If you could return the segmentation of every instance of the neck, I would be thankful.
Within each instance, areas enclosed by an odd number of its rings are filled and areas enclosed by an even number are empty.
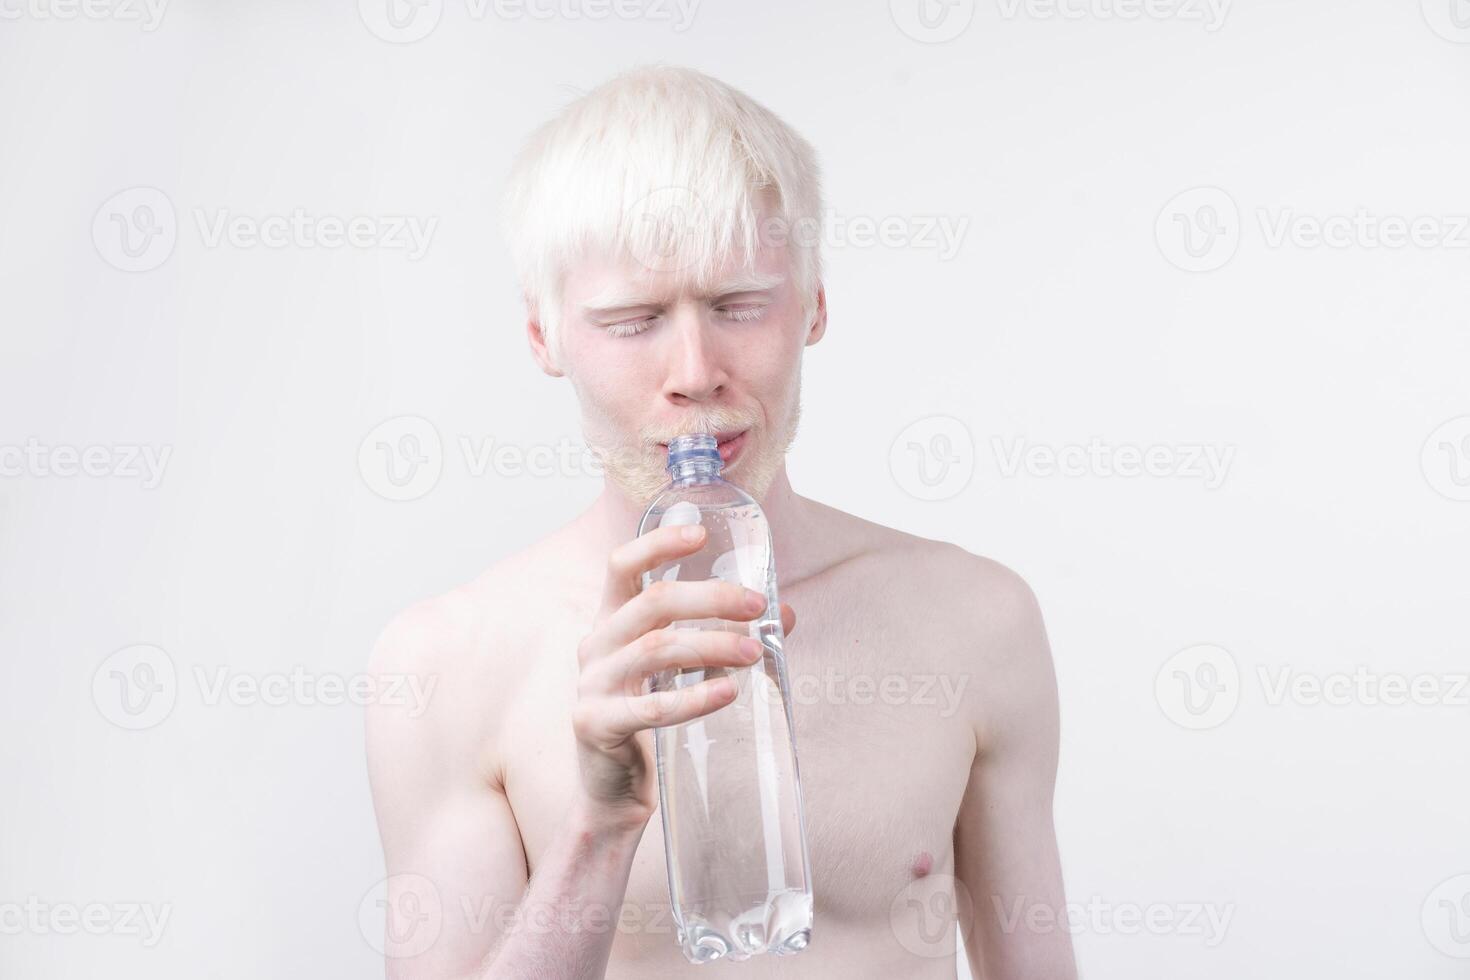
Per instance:
[[[813,502],[794,493],[789,483],[783,460],[764,495],[756,498],[771,527],[778,572],[782,580],[798,580],[804,577],[809,565],[819,560],[819,556],[808,554],[814,543],[801,529],[810,526]],[[634,536],[640,519],[651,501],[635,501],[610,481],[604,480],[603,490],[579,519],[587,536],[599,553],[605,555]],[[740,486],[738,474],[730,480]]]

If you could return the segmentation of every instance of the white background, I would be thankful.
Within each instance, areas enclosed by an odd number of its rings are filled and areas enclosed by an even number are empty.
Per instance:
[[[67,8],[65,0],[0,0],[0,448],[0,767],[0,905],[168,907],[160,942],[131,933],[57,935],[56,917],[0,935],[0,976],[365,977],[382,969],[358,922],[382,869],[365,776],[359,707],[208,698],[216,679],[357,675],[383,622],[413,600],[443,591],[564,521],[597,492],[595,474],[477,469],[461,448],[577,446],[573,392],[533,368],[494,209],[515,146],[569,98],[628,66],[659,60],[696,66],[741,88],[788,120],[819,148],[835,230],[827,255],[831,327],[806,358],[803,428],[788,463],[796,490],[878,522],[960,544],[1020,570],[1041,598],[1057,663],[1064,724],[1056,819],[1084,977],[1452,978],[1470,975],[1470,784],[1465,780],[1467,548],[1470,544],[1470,341],[1467,337],[1470,7],[1461,0],[1239,0],[1220,21],[1160,0],[1129,20],[1108,0],[1074,0],[1066,10],[994,0],[931,6],[930,30],[909,3],[704,2],[683,30],[657,6],[645,18],[479,15],[468,0],[430,0],[402,44],[375,3],[174,1],[151,26],[136,7]],[[400,248],[210,241],[219,216],[257,222],[298,209],[310,218],[437,221],[422,257]],[[440,438],[440,479],[394,502],[368,437],[381,422],[422,416]],[[1015,447],[1064,454],[1095,441],[1103,449],[1162,447],[1154,476],[1007,464]],[[1433,704],[1392,704],[1357,682],[1333,705],[1275,684],[1353,674],[1414,680]],[[127,715],[112,673],[136,679],[140,655],[157,669],[152,715]],[[95,452],[91,477],[17,455],[27,447]],[[114,217],[147,219],[161,231],[130,260]],[[934,219],[965,223],[956,253],[942,256],[922,231]],[[1230,455],[1218,481],[1187,463],[1201,446]],[[1424,217],[1422,243],[1389,248],[1379,236]],[[891,218],[890,243],[867,243],[849,222]],[[127,455],[169,453],[156,487]],[[1347,232],[1334,247],[1303,237],[1320,224]],[[1230,916],[1221,937],[1190,909]]]

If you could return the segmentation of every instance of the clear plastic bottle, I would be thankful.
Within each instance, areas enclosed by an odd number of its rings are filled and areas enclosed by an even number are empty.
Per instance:
[[[771,535],[767,520],[755,500],[720,476],[722,462],[714,436],[697,434],[674,438],[667,450],[671,482],[650,505],[639,524],[638,534],[666,525],[704,524],[707,534],[703,549],[643,574],[642,588],[659,579],[690,581],[720,578],[765,594],[768,606],[758,619],[749,621],[706,619],[674,622],[673,628],[729,630],[756,637],[764,647],[761,660],[749,667],[667,670],[651,678],[650,691],[672,690],[728,673],[736,677],[738,693],[734,701],[698,719],[654,730],[660,803],[672,908],[680,947],[691,963],[744,959],[759,953],[792,954],[808,947],[813,919],[811,876]]]

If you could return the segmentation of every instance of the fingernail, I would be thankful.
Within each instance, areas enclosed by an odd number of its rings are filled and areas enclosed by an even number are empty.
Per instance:
[[[691,542],[698,540],[703,535],[703,528],[699,525],[691,525],[685,527],[680,534],[684,540]]]
[[[766,603],[765,598],[759,593],[752,591],[748,591],[746,598],[746,607],[753,612],[757,612],[763,609]]]
[[[742,654],[748,658],[752,658],[758,655],[761,651],[761,644],[753,638],[749,637],[740,639],[739,648]]]

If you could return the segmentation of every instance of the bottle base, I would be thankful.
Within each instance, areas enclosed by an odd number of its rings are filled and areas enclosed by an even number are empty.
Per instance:
[[[806,893],[788,893],[730,920],[728,929],[722,930],[696,913],[678,917],[678,942],[686,958],[692,963],[701,964],[726,959],[738,962],[759,954],[792,955],[808,948],[811,935],[811,898]]]

